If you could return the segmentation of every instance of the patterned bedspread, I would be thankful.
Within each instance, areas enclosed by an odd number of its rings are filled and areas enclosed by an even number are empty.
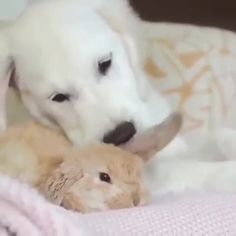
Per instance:
[[[146,62],[145,69],[163,93],[169,100],[172,105],[183,113],[185,121],[183,133],[190,136],[193,140],[197,133],[201,133],[206,132],[223,124],[224,125],[236,128],[236,106],[234,102],[236,98],[236,34],[231,32],[212,28],[206,28],[180,24],[148,23],[143,25],[145,26],[148,38],[148,56]]]

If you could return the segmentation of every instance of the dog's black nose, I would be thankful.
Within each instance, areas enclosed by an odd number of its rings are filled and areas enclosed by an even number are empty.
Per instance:
[[[113,144],[117,146],[121,144],[125,143],[131,139],[135,134],[136,133],[136,129],[133,123],[131,122],[124,122],[120,124],[115,128],[115,129],[109,132],[104,136],[103,141],[105,143],[109,144]]]

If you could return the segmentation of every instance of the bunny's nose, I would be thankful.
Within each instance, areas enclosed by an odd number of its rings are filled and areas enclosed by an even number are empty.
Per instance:
[[[103,142],[109,144],[113,144],[117,146],[127,142],[128,141],[135,135],[136,131],[136,129],[133,123],[131,122],[124,122],[120,124],[115,128],[115,129],[111,131],[104,135]]]

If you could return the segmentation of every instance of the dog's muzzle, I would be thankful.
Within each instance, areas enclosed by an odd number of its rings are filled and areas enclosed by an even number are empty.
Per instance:
[[[103,142],[109,144],[113,144],[117,146],[123,144],[127,142],[135,135],[136,131],[136,129],[133,123],[131,122],[124,122],[120,124],[115,128],[115,129],[111,131],[104,135]]]

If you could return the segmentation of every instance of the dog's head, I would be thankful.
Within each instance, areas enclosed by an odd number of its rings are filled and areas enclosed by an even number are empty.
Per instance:
[[[38,3],[28,7],[22,16],[14,22],[2,29],[0,41],[0,71],[1,101],[3,103],[9,77],[14,76],[24,103],[34,117],[48,125],[62,128],[66,134],[75,144],[79,145],[94,141],[102,141],[119,145],[126,142],[135,134],[137,130],[142,129],[151,124],[153,118],[157,124],[156,118],[150,115],[149,103],[146,99],[148,89],[141,75],[141,65],[137,51],[137,47],[141,47],[138,31],[139,21],[125,0],[52,0]],[[2,120],[2,128],[4,125],[4,120]],[[4,109],[3,104],[0,108]]]

